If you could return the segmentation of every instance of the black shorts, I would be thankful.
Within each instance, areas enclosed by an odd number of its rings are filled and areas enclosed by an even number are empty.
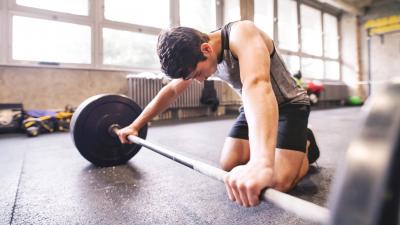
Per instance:
[[[306,146],[307,136],[306,134],[309,114],[310,112],[310,106],[306,105],[297,105],[293,104],[279,108],[279,118],[277,140],[276,148],[287,149],[304,152],[306,151]],[[229,137],[235,138],[244,139],[248,140],[248,125],[246,120],[244,110],[242,106],[240,109],[240,113],[235,122],[229,133]]]

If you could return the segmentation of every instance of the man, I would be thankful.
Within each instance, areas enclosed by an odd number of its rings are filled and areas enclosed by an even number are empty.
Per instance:
[[[160,34],[157,49],[163,72],[173,80],[161,90],[131,125],[120,130],[118,134],[122,143],[128,143],[126,137],[130,134],[137,135],[138,131],[149,121],[168,107],[190,84],[192,80],[203,81],[213,75],[229,83],[242,96],[243,106],[240,110],[240,114],[225,141],[220,161],[223,169],[230,172],[225,177],[226,190],[230,199],[243,206],[254,206],[258,204],[260,192],[268,186],[283,192],[290,190],[307,173],[309,166],[320,155],[311,131],[307,129],[310,103],[305,91],[295,83],[275,49],[273,41],[250,21],[238,21],[226,25],[220,30],[207,34],[202,33],[194,29],[183,27],[173,28]]]

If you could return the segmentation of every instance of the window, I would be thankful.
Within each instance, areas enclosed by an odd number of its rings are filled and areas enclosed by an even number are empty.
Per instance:
[[[13,19],[12,44],[12,57],[16,60],[39,61],[47,62],[70,63],[82,63],[87,64],[91,63],[91,29],[89,26],[46,20],[30,18],[26,17],[14,16]]]
[[[0,1],[0,63],[3,63],[5,60],[5,54],[4,54],[6,50],[5,49],[5,44],[6,46],[5,39],[5,35],[6,35],[4,31],[5,31],[5,25],[6,21],[5,16],[6,18],[3,2]]]
[[[254,3],[254,11],[255,9],[254,20],[255,24],[259,27],[265,32],[272,38],[274,37],[274,33],[273,35],[274,29],[274,1],[272,0],[255,0]]]
[[[169,1],[165,0],[148,0],[144,1],[140,0],[104,0],[104,4],[105,18],[109,20],[120,22],[129,23],[154,27],[164,28],[168,28],[170,23],[169,6]]]
[[[225,24],[229,22],[236,21],[241,19],[240,10],[240,0],[231,0],[227,1],[224,1],[224,12],[223,10],[224,18],[224,22]]]
[[[324,77],[324,67],[323,60],[319,59],[309,58],[302,58],[302,74],[306,77],[316,79],[323,79]]]
[[[278,29],[279,47],[288,50],[292,51],[297,52],[299,48],[298,41],[298,32],[297,9],[297,5],[296,1],[290,0],[278,0]]]
[[[302,28],[301,26],[302,48],[303,52],[317,56],[322,56],[322,30],[321,11],[306,5],[301,5],[301,20]]]
[[[104,28],[103,31],[103,48],[104,54],[103,63],[107,65],[126,66],[130,67],[151,68],[159,68],[158,58],[156,52],[157,35],[153,35],[114,29]]]
[[[16,0],[16,3],[19,5],[25,6],[42,9],[67,13],[81,15],[88,15],[88,0]]]
[[[179,7],[180,5],[180,22],[182,26],[192,27],[199,30],[203,32],[209,32],[216,29],[216,5],[215,0],[180,0]]]
[[[336,80],[340,80],[340,65],[338,61],[334,61],[328,60],[330,61],[325,61],[325,65],[326,77],[324,78],[329,79]]]
[[[290,73],[293,74],[297,73],[300,69],[300,57],[293,55],[286,55],[282,54],[282,58],[284,59],[285,64],[287,67]]]
[[[279,46],[282,56],[289,71],[293,74],[300,70],[305,78],[316,79],[324,79],[339,80],[341,75],[341,65],[339,61],[339,45],[338,20],[336,16],[328,13],[328,10],[315,8],[308,5],[306,1],[290,0],[276,0],[277,5],[278,23],[278,39],[277,45]],[[254,0],[255,8],[262,8],[267,2],[262,0]],[[301,43],[298,43],[299,31],[300,29]],[[255,9],[256,12],[262,10],[260,9]],[[296,5],[298,1],[302,5]],[[299,15],[300,21],[297,20]]]
[[[353,88],[357,87],[358,81],[357,82],[357,77],[353,75],[357,72],[353,70],[355,69],[350,68],[346,66],[343,66],[342,69],[342,77],[343,82],[350,86],[354,87]]]
[[[338,22],[336,17],[329,14],[324,13],[324,46],[325,56],[328,57],[335,59],[338,59],[339,55],[339,48],[338,44],[339,40],[338,29]]]

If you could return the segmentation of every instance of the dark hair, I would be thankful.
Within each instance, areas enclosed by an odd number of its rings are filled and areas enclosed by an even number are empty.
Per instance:
[[[198,62],[206,60],[206,58],[203,54],[200,49],[201,44],[209,41],[208,35],[192,28],[184,27],[177,27],[160,33],[158,38],[157,51],[160,61],[162,71],[169,77],[173,79],[176,78],[186,78],[195,68]]]

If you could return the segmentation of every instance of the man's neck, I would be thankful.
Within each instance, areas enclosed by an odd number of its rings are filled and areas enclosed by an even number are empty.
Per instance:
[[[210,38],[209,43],[212,47],[215,53],[218,60],[220,60],[219,57],[221,53],[222,49],[222,43],[221,34],[221,30],[214,32],[208,34],[209,38]]]
[[[220,30],[209,34],[208,33],[209,39],[210,37],[209,43],[212,47],[218,57],[220,54],[222,49],[221,42],[221,32]]]

